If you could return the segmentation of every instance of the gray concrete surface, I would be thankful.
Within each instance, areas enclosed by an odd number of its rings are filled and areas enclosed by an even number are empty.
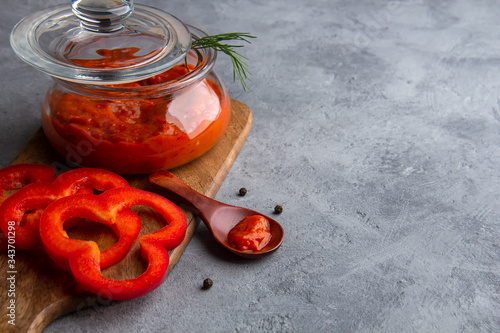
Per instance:
[[[405,0],[401,1],[361,0],[296,0],[142,1],[157,6],[210,33],[249,31],[259,38],[243,51],[250,59],[253,92],[245,92],[233,81],[229,59],[220,56],[217,69],[232,96],[252,107],[255,119],[251,134],[216,198],[271,214],[276,203],[284,206],[284,213],[277,218],[285,228],[286,238],[279,252],[265,259],[251,262],[232,256],[215,245],[204,226],[200,227],[181,259],[162,286],[148,296],[132,301],[111,303],[70,314],[53,322],[45,332],[474,332],[500,332],[500,193],[500,107],[499,103],[500,51],[499,1],[488,0]],[[10,48],[7,35],[20,18],[43,7],[68,1],[2,0],[3,9],[0,13],[0,165],[6,167],[40,125],[40,105],[50,79],[17,59]],[[208,276],[215,282],[209,291],[201,290],[202,282]],[[246,197],[236,195],[242,185],[250,191]]]

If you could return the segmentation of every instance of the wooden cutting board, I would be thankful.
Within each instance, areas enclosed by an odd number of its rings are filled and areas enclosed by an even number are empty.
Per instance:
[[[0,266],[2,270],[0,284],[1,299],[6,300],[1,303],[0,318],[0,332],[41,332],[51,322],[59,316],[88,307],[97,306],[111,302],[103,298],[80,290],[70,273],[59,269],[44,252],[15,251],[15,269],[7,269],[7,254],[0,254]],[[251,110],[244,103],[232,99],[232,118],[225,135],[210,151],[195,161],[171,171],[197,191],[213,198],[217,192],[250,133],[253,117]],[[64,161],[49,145],[41,129],[35,135],[11,164],[30,163],[51,165],[60,170],[66,169]],[[106,227],[89,221],[84,221],[73,230],[67,231],[71,238],[92,239],[98,243],[101,251],[114,243],[116,239],[112,231]],[[138,276],[145,270],[147,263],[140,258],[138,243],[124,260],[117,265],[103,271],[104,276],[116,279],[133,278]],[[179,247],[171,251],[169,271],[177,263],[199,224],[198,220],[190,212],[185,211],[188,221],[188,227],[185,239]],[[146,207],[135,207],[134,210],[140,215],[143,222],[141,235],[161,229],[163,224],[154,211]],[[147,175],[126,177],[130,185],[142,189],[147,189]],[[10,319],[8,306],[12,298],[15,300],[15,326],[8,323]],[[15,285],[11,285],[7,278],[13,274],[15,278]],[[15,293],[15,297],[9,296],[9,291]],[[12,270],[16,273],[7,273]]]

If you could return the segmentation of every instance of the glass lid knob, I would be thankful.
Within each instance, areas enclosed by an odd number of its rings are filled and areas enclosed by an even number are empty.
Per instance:
[[[97,32],[113,32],[119,30],[124,27],[124,22],[132,13],[134,8],[133,4],[133,0],[72,0],[71,4],[72,12],[79,18],[82,27],[87,30]]]

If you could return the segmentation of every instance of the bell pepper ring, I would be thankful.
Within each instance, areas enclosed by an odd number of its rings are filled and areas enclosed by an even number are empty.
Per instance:
[[[60,175],[51,183],[35,183],[27,185],[6,199],[0,207],[0,227],[5,234],[14,223],[15,240],[16,248],[27,250],[43,250],[43,245],[39,233],[39,218],[35,217],[31,219],[24,225],[23,218],[27,212],[45,209],[48,205],[57,199],[78,193],[93,193],[93,189],[100,191],[104,191],[116,187],[122,187],[129,186],[128,182],[120,176],[107,170],[87,168],[82,168],[69,171]],[[67,222],[74,226],[79,220],[75,219]],[[117,247],[123,246],[120,243]]]
[[[106,298],[116,300],[126,300],[140,297],[152,291],[162,284],[168,274],[169,260],[169,251],[180,245],[184,239],[187,227],[187,221],[184,212],[177,206],[166,198],[153,193],[130,187],[111,189],[99,195],[91,194],[80,194],[67,197],[55,201],[45,209],[40,222],[40,232],[43,243],[49,256],[58,262],[65,260],[76,280],[83,289]],[[158,231],[138,237],[142,257],[148,262],[147,270],[135,279],[113,280],[102,276],[102,258],[97,244],[93,241],[69,239],[64,229],[64,222],[69,219],[76,218],[84,218],[107,225],[123,225],[125,230],[129,228],[136,228],[135,224],[142,225],[137,219],[128,219],[131,215],[131,208],[138,205],[143,205],[151,207],[164,217],[167,225]]]
[[[55,178],[55,170],[51,167],[46,165],[24,164],[18,164],[9,166],[0,170],[0,207],[7,198],[6,192],[9,191],[22,188],[27,185],[33,183],[51,183]],[[24,223],[30,225],[36,222],[39,218],[40,212],[32,212],[34,213],[24,215]],[[0,232],[0,252],[4,252],[7,251],[8,245],[8,240],[4,233]],[[8,230],[6,234],[11,234],[14,238],[15,234],[11,230],[7,229]]]
[[[118,241],[100,254],[100,268],[103,269],[113,266],[122,260],[131,250],[139,235],[141,228],[141,221],[139,216],[131,210],[123,210],[118,213],[116,218],[122,220],[127,221],[127,223],[114,223],[109,225],[118,237]],[[71,272],[71,268],[64,252],[54,251],[55,246],[50,245],[45,247],[45,250],[54,262],[61,268]],[[82,216],[94,221],[102,221],[102,216],[100,215],[82,214]],[[63,235],[69,239],[67,232],[63,229]],[[64,228],[68,228],[68,223],[64,223]],[[80,218],[75,219],[80,221]],[[52,223],[49,221],[45,223]],[[109,224],[107,223],[101,222],[104,224]]]
[[[52,182],[55,178],[55,170],[51,167],[46,165],[24,164],[18,164],[9,166],[0,170],[0,204],[6,199],[5,192],[10,190],[19,189],[31,183],[45,183]]]

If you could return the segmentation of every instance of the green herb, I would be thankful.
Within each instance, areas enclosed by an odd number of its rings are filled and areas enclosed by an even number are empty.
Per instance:
[[[251,44],[250,38],[257,38],[247,33],[243,33],[236,32],[232,33],[225,33],[216,35],[206,36],[193,41],[191,48],[194,49],[206,48],[211,47],[217,51],[221,51],[229,56],[233,65],[233,79],[236,80],[236,76],[238,76],[245,91],[247,89],[251,90],[246,83],[246,80],[250,80],[249,77],[250,73],[247,67],[246,61],[250,60],[234,49],[243,47],[245,45],[237,44],[227,44],[226,41],[242,41]]]

